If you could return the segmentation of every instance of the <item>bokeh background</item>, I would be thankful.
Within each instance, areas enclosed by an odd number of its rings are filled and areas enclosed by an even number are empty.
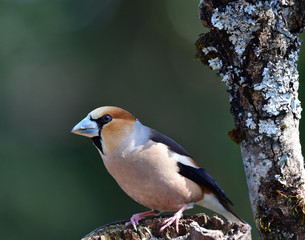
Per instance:
[[[198,19],[198,0],[145,1],[141,0],[60,0],[0,0],[0,105],[1,110],[0,141],[0,238],[13,240],[22,239],[79,239],[101,225],[130,218],[133,213],[146,210],[127,196],[117,185],[105,169],[98,153],[89,139],[70,134],[71,128],[93,109],[105,105],[121,106],[133,113],[144,123],[170,136],[186,148],[211,174],[235,204],[234,210],[254,227],[239,148],[225,134],[234,127],[225,86],[215,72],[209,69],[194,58],[195,53],[194,44],[199,34],[206,31]],[[299,64],[300,76],[300,99],[304,101],[304,46]],[[207,210],[197,207],[187,213],[194,213]],[[301,123],[301,132],[304,132],[304,123]]]

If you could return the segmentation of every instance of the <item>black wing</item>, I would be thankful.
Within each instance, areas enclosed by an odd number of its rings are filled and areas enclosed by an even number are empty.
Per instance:
[[[178,162],[179,172],[181,175],[197,183],[206,187],[216,194],[218,198],[226,203],[230,203],[232,206],[233,204],[226,196],[224,192],[217,184],[213,178],[209,175],[205,169],[201,168],[196,168],[182,164],[183,163]]]
[[[192,167],[178,162],[179,172],[181,175],[197,183],[198,184],[206,187],[216,194],[216,196],[226,204],[231,203],[229,204],[233,205],[231,201],[228,199],[223,191],[217,184],[213,178],[209,175],[205,169],[201,168],[199,164],[198,163],[198,168]],[[181,155],[192,158],[190,154],[181,146],[173,140],[170,138],[162,134],[157,131],[152,129],[150,139],[155,142],[159,142],[165,144],[171,150]],[[195,164],[197,162],[192,162]]]
[[[165,144],[171,150],[179,154],[184,156],[191,157],[189,153],[181,146],[173,140],[170,138],[162,134],[157,131],[152,129],[150,139],[155,142],[159,142]]]

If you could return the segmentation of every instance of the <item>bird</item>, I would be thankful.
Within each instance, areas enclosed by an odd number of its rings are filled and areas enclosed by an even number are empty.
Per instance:
[[[174,215],[163,222],[160,230],[161,232],[166,228],[175,223],[175,231],[179,231],[178,225],[180,219],[183,215],[184,210],[191,208],[196,204],[211,210],[225,217],[228,221],[237,222],[245,222],[235,214],[231,209],[232,202],[227,197],[222,189],[218,186],[216,182],[200,164],[194,160],[192,156],[181,146],[170,138],[155,130],[144,125],[133,115],[127,111],[121,108],[112,106],[103,106],[92,111],[72,129],[72,133],[91,138],[100,155],[103,160],[105,167],[125,193],[137,202],[152,210],[141,213],[134,214],[126,225],[132,225],[135,231],[140,220],[144,219],[147,215],[157,215],[165,211],[177,211]]]

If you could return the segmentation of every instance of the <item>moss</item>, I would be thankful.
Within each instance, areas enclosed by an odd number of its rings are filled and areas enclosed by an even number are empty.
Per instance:
[[[264,215],[257,220],[259,220],[259,224],[262,230],[264,230],[266,232],[271,232],[271,221],[268,221],[268,219],[266,215]]]
[[[303,222],[304,220],[305,222],[305,199],[299,195],[298,194],[294,195],[285,195],[282,191],[278,190],[277,189],[278,194],[282,197],[286,199],[287,206],[288,205],[291,209],[292,211],[292,215],[297,218],[301,218]],[[305,184],[303,182],[299,182],[299,186],[301,184]]]
[[[271,233],[271,227],[272,219],[271,217],[264,214],[268,212],[268,210],[264,208],[266,207],[261,206],[259,202],[258,203],[256,207],[256,213],[255,220],[258,220],[259,225],[262,230],[267,233]]]

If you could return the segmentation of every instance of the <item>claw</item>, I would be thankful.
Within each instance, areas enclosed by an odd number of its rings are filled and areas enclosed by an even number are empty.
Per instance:
[[[175,222],[175,226],[177,233],[179,233],[179,229],[178,226],[180,218],[183,216],[183,212],[188,206],[186,203],[180,210],[173,215],[174,216],[167,219],[162,223],[165,224],[161,227],[160,232],[164,231],[164,229],[171,225],[171,224]]]
[[[125,226],[127,226],[131,224],[136,231],[137,229],[136,225],[137,226],[139,221],[144,218],[140,215],[142,214],[135,214],[131,217],[130,221],[125,223]]]
[[[149,215],[153,215],[157,213],[156,211],[152,210],[150,211],[149,211],[141,213],[135,214],[131,217],[130,221],[125,223],[125,226],[127,226],[131,224],[136,231],[137,229],[136,225],[137,226],[139,222],[139,221],[145,218],[145,216]]]

